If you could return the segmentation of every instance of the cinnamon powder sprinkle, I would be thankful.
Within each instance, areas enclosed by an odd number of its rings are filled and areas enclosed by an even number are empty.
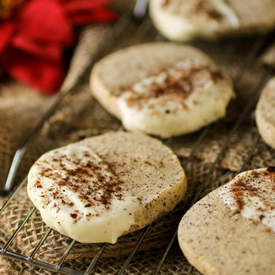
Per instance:
[[[195,11],[197,12],[195,13],[202,13],[206,14],[209,18],[214,20],[217,21],[222,21],[223,19],[223,15],[218,11],[209,5],[210,4],[204,1],[200,1],[197,6]]]
[[[177,63],[175,66],[171,68],[162,70],[157,73],[153,75],[148,76],[148,79],[152,78],[152,83],[148,84],[144,87],[144,92],[142,93],[136,91],[135,84],[130,87],[125,87],[123,92],[131,91],[131,94],[126,99],[128,106],[135,106],[139,108],[143,106],[145,102],[152,98],[159,98],[165,96],[177,96],[182,105],[183,108],[187,108],[186,107],[184,100],[188,98],[194,91],[198,87],[197,78],[197,74],[204,73],[205,82],[210,80],[215,83],[219,81],[226,80],[226,78],[220,70],[206,66],[198,66],[192,65],[189,69],[177,67]],[[161,83],[155,80],[158,76],[163,78]],[[168,108],[165,113],[169,113],[171,112]],[[204,85],[203,82],[198,85]]]
[[[245,196],[254,197],[259,197],[264,205],[267,207],[271,207],[271,205],[264,197],[265,189],[260,192],[257,188],[250,185],[249,186],[249,181],[254,179],[254,180],[258,178],[260,176],[259,172],[255,171],[252,171],[251,176],[251,177],[246,180],[242,179],[237,180],[232,184],[230,189],[233,196],[238,206],[238,210],[240,211],[244,208],[245,204]],[[261,210],[263,209],[259,209],[257,210]]]
[[[122,200],[124,199],[121,186],[123,184],[118,178],[109,165],[100,159],[97,159],[88,151],[78,152],[73,157],[56,151],[52,157],[51,155],[45,168],[45,162],[38,162],[37,165],[40,170],[37,182],[34,186],[41,189],[43,180],[50,180],[51,184],[47,184],[46,192],[48,197],[50,198],[48,203],[54,202],[52,207],[56,208],[62,205],[73,208],[74,204],[70,199],[66,193],[66,189],[77,195],[80,200],[83,204],[85,208],[91,207],[97,205],[104,205],[105,209],[109,209],[113,198],[114,199]],[[79,216],[75,213],[70,213],[71,218],[75,219]],[[40,196],[44,196],[42,192]]]
[[[71,213],[70,216],[74,219],[78,218],[77,217],[77,214],[75,213]]]
[[[269,168],[265,169],[261,169],[253,170],[248,172],[243,176],[238,176],[234,179],[228,184],[223,187],[220,192],[221,197],[229,208],[234,211],[234,214],[239,213],[247,218],[251,221],[256,224],[260,223],[260,222],[269,227],[275,232],[274,221],[274,215],[275,203],[274,199],[275,177],[274,178],[275,172],[273,168]]]
[[[164,7],[168,6],[170,4],[170,0],[162,0],[161,2],[161,6]]]

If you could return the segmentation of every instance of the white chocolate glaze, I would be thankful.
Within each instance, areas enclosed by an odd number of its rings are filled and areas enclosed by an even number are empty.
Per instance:
[[[135,84],[119,96],[118,101],[120,112],[120,116],[126,128],[133,131],[139,131],[158,135],[165,137],[182,134],[194,131],[206,124],[210,123],[220,117],[224,116],[227,104],[234,95],[231,83],[218,69],[213,66],[201,63],[194,59],[187,59],[172,66],[154,75],[145,78]]]
[[[129,195],[125,196],[125,190],[123,190],[123,184],[104,161],[89,147],[81,146],[72,144],[61,149],[54,150],[41,157],[31,169],[28,178],[28,193],[35,206],[40,210],[42,217],[46,224],[64,234],[70,236],[80,242],[106,242],[115,243],[118,237],[128,230],[134,222],[134,218],[132,212],[138,207],[139,202],[136,198]]]
[[[228,207],[233,211],[239,212],[242,216],[258,223],[262,223],[270,228],[275,233],[275,168],[263,168],[244,172],[237,176],[219,190],[219,195],[227,207]]]
[[[224,16],[225,16],[232,25],[232,26],[236,28],[240,26],[240,21],[236,13],[226,2],[227,1],[221,0],[213,0],[209,1],[212,2],[213,6]]]
[[[241,21],[236,11],[224,0],[168,0],[163,1],[159,0],[151,0],[150,7],[150,14],[156,26],[167,38],[178,41],[188,40],[196,36],[213,37],[217,36],[220,32],[228,30],[228,31],[237,30],[241,27]]]

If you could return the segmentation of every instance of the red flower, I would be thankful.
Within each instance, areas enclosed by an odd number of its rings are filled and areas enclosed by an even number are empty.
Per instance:
[[[60,86],[64,76],[64,69],[63,52],[64,46],[72,46],[74,39],[73,24],[82,24],[112,20],[116,18],[115,14],[107,9],[108,0],[30,0],[24,2],[21,8],[14,12],[12,16],[0,22],[0,65],[1,69],[20,81],[26,83],[43,91],[49,93],[56,91]],[[1,11],[1,0],[0,1],[0,13]]]

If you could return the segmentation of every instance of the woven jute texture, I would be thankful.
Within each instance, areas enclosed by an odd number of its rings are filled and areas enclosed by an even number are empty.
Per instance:
[[[0,172],[0,189],[3,185],[6,178],[13,154],[17,148],[21,146],[22,141],[26,138],[28,134],[33,128],[41,116],[49,107],[54,98],[39,95],[34,91],[27,87],[17,83],[1,84],[0,93]],[[49,140],[43,140],[39,139],[33,144],[32,148],[33,154],[27,154],[23,163],[30,163],[34,161],[36,157],[50,147],[51,145]],[[28,167],[24,165],[20,168],[21,174],[26,174]]]
[[[275,165],[275,155],[273,150],[259,140],[253,117],[253,111],[249,113],[230,139],[229,133],[250,98],[256,97],[255,89],[265,72],[259,63],[255,62],[247,68],[242,67],[244,60],[257,38],[247,38],[239,40],[230,40],[212,43],[202,42],[193,43],[213,57],[226,73],[232,77],[235,81],[237,96],[229,108],[226,118],[210,126],[208,133],[197,147],[193,157],[189,157],[195,142],[202,131],[185,136],[162,141],[172,148],[180,158],[188,178],[188,191],[185,201],[169,214],[154,223],[150,231],[127,269],[126,274],[150,274],[156,267],[165,249],[176,229],[182,215],[193,203],[194,195],[198,195],[198,199],[220,185],[226,182],[242,167],[244,162],[249,159],[246,169]],[[30,147],[23,162],[23,167],[19,172],[18,181],[24,177],[31,164],[42,153],[53,147],[57,147],[90,136],[122,129],[121,123],[109,114],[90,96],[87,79],[76,86],[73,93],[65,98],[55,114],[46,124],[41,133]],[[1,114],[0,135],[1,148],[6,148],[4,152],[0,151],[1,180],[4,180],[13,152],[22,140],[22,135],[26,135],[54,98],[48,98],[32,93],[22,93],[21,103],[17,104],[12,92],[17,85],[17,97],[23,87],[16,84],[9,84],[0,94],[0,110]],[[85,65],[92,51],[96,52],[98,43],[107,38],[105,34],[110,27],[101,26],[95,30],[91,28],[82,36],[66,80],[63,89],[75,84],[79,76],[83,72]],[[107,246],[96,267],[95,274],[116,274],[135,245],[140,233],[140,231],[120,238],[117,244]],[[23,186],[0,218],[0,247],[8,239],[32,207]],[[35,212],[13,242],[10,249],[28,255],[48,229],[41,219],[39,213]],[[57,263],[71,240],[55,232],[51,232],[46,241],[36,254],[36,258],[51,263]],[[91,245],[75,244],[64,265],[83,272],[101,246],[92,244]],[[192,269],[175,243],[161,270],[161,274],[199,274],[196,270]],[[156,36],[156,31],[149,26],[134,34],[135,27],[129,26],[113,44],[113,50],[124,46],[150,40]],[[31,267],[26,264],[6,258],[0,257],[0,274],[53,274],[50,272]],[[217,165],[216,169],[212,170],[212,165],[226,141],[228,146]],[[8,113],[7,109],[17,113],[6,118],[1,119]],[[257,149],[250,157],[249,152],[257,143]],[[10,102],[10,107],[3,108],[5,101]]]
[[[273,43],[273,45],[269,47],[269,48],[263,55],[261,60],[265,65],[271,67],[274,71],[275,67],[275,43]]]

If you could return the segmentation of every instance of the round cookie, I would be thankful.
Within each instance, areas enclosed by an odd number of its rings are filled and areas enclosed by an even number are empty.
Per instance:
[[[27,189],[29,197],[40,212],[43,220],[47,225],[63,234],[83,243],[99,243],[104,242],[115,243],[118,237],[145,227],[160,216],[170,211],[183,199],[186,189],[186,179],[184,171],[174,153],[159,141],[145,135],[117,132],[89,138],[73,144],[53,150],[41,156],[32,167],[29,172]]]
[[[91,74],[91,89],[94,97],[111,113],[121,120],[126,129],[136,132],[141,132],[166,138],[192,132],[224,116],[226,112],[226,108],[230,100],[234,95],[231,81],[221,72],[210,58],[198,50],[192,47],[163,42],[138,45],[120,50],[104,58],[95,65]]]
[[[169,39],[178,41],[182,41],[190,39],[194,37],[199,37],[214,38],[219,36],[233,33],[237,34],[241,34],[262,32],[266,32],[275,27],[275,4],[273,0],[226,0],[175,0],[150,0],[150,15],[155,25],[162,34]]]
[[[241,173],[233,179],[227,184],[215,190],[196,203],[183,217],[178,230],[178,239],[181,248],[188,261],[204,274],[219,275],[236,274],[267,275],[275,273],[275,256],[274,252],[275,242],[275,195],[274,191],[275,183],[275,168],[262,168]]]
[[[264,141],[270,146],[275,149],[275,78],[272,78],[263,90],[256,108],[256,120],[258,129]]]

